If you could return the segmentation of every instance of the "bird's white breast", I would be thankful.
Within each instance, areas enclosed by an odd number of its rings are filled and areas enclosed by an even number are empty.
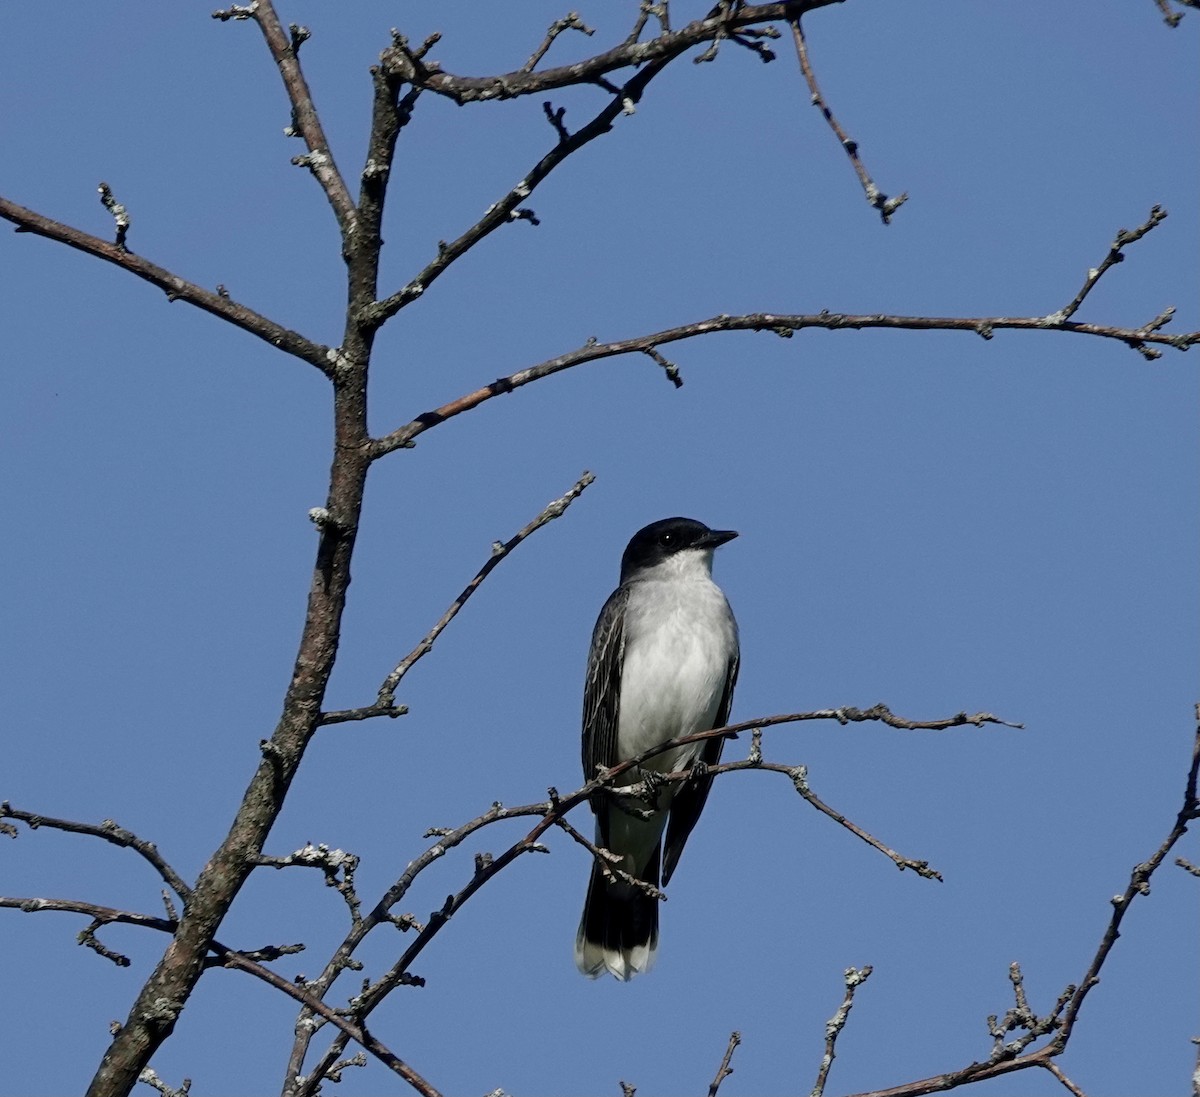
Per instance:
[[[670,739],[713,727],[726,684],[730,657],[737,651],[736,627],[726,599],[704,568],[676,569],[664,577],[641,580],[627,608],[618,733],[618,753],[625,759]],[[702,748],[698,745],[667,752],[648,761],[646,767],[666,772],[687,766]]]

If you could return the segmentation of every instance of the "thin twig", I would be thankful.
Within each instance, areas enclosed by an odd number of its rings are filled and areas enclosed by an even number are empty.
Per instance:
[[[1043,1068],[1066,1049],[1084,1001],[1092,987],[1098,984],[1101,970],[1118,937],[1121,923],[1135,898],[1148,893],[1150,878],[1187,830],[1188,823],[1200,816],[1200,802],[1197,798],[1197,780],[1200,769],[1200,726],[1193,737],[1192,757],[1185,786],[1183,802],[1171,831],[1151,857],[1134,868],[1125,892],[1112,899],[1113,912],[1099,945],[1080,983],[1061,996],[1051,1015],[1057,1019],[1055,1036],[1050,1041],[1034,1051],[972,1063],[966,1067],[881,1090],[858,1094],[852,1097],[923,1097],[927,1094],[942,1092],[967,1083],[998,1077],[1033,1067]]]
[[[841,1004],[826,1024],[825,1031],[825,1050],[810,1097],[823,1097],[829,1073],[836,1055],[836,1042],[847,1021],[853,1005],[854,995],[858,987],[869,978],[873,970],[872,965],[867,965],[860,969],[849,967],[844,972],[845,995]]]
[[[366,1050],[403,1078],[424,1097],[440,1097],[436,1089],[363,1028],[346,1019],[343,1012],[334,1010],[305,988],[263,966],[263,961],[293,954],[303,947],[297,945],[275,946],[249,951],[233,950],[215,940],[208,946],[214,957],[207,966],[219,966],[251,974],[292,998],[360,1044]],[[94,938],[95,930],[105,924],[129,924],[173,934],[178,927],[174,921],[74,900],[0,897],[0,908],[14,908],[29,913],[56,911],[87,915],[93,918],[93,923],[79,935],[80,942],[122,966],[128,966],[128,959],[106,948]]]
[[[0,819],[9,818],[25,823],[31,829],[46,828],[95,837],[119,847],[132,849],[151,865],[167,885],[185,902],[191,894],[191,888],[163,857],[155,844],[140,838],[108,818],[98,825],[46,816],[13,808],[5,801],[0,804]]]
[[[378,715],[390,715],[395,709],[395,691],[403,678],[419,660],[431,651],[437,639],[491,572],[527,538],[540,529],[565,513],[567,509],[595,479],[594,473],[585,471],[572,487],[562,496],[552,501],[531,521],[506,542],[494,542],[490,557],[422,640],[398,663],[381,684],[376,703],[362,709],[325,713],[321,722],[327,724],[367,718]]]
[[[348,906],[352,922],[359,921],[361,903],[354,886],[356,873],[360,860],[358,856],[340,849],[332,849],[325,844],[315,845],[309,843],[284,857],[260,856],[256,859],[256,865],[279,869],[296,866],[318,868],[323,873],[326,885],[338,891]]]
[[[1182,857],[1177,857],[1174,862],[1177,866],[1182,868],[1186,871],[1195,876],[1200,877],[1200,867],[1194,864]]]
[[[889,224],[892,216],[908,198],[907,192],[893,199],[881,192],[867,171],[859,155],[858,143],[848,136],[832,112],[821,92],[808,53],[807,43],[801,26],[801,21],[798,17],[790,20],[795,45],[801,69],[809,89],[812,103],[820,110],[848,157],[860,182],[868,203],[879,212],[884,224]]]
[[[708,1097],[717,1097],[720,1086],[726,1077],[733,1073],[733,1069],[730,1064],[735,1050],[742,1040],[741,1034],[737,1031],[732,1031],[730,1037],[726,1051],[708,1090]]]
[[[1148,220],[1134,230],[1119,229],[1115,239],[1101,264],[1097,267],[1089,269],[1083,285],[1070,303],[1061,310],[1050,315],[1047,320],[1057,324],[1070,319],[1078,309],[1098,282],[1111,267],[1124,260],[1124,248],[1139,240],[1151,231],[1168,216],[1167,210],[1156,204],[1152,207]]]
[[[570,28],[580,32],[589,37],[595,33],[593,29],[584,24],[577,12],[571,11],[564,17],[557,20],[548,28],[545,38],[518,72],[525,74],[532,72],[545,55],[557,37]]]
[[[181,300],[211,314],[316,367],[328,376],[332,374],[329,347],[316,343],[219,293],[207,290],[115,244],[47,217],[0,197],[0,217],[14,224],[17,231],[45,237],[118,266],[164,291],[169,301]]]
[[[958,331],[991,339],[997,331],[1055,331],[1115,340],[1140,351],[1145,343],[1184,351],[1200,342],[1200,331],[1171,335],[1139,329],[1070,321],[1043,316],[943,317],[875,314],[846,314],[825,311],[815,314],[788,314],[754,313],[734,316],[722,314],[704,320],[632,338],[605,343],[592,339],[577,349],[503,377],[416,417],[413,421],[373,441],[374,457],[412,446],[419,435],[498,396],[508,394],[551,375],[589,363],[632,353],[642,354],[658,345],[696,338],[718,332],[748,331],[772,333],[785,338],[805,329],[842,330],[882,329],[916,331]]]
[[[1163,16],[1164,23],[1173,28],[1177,27],[1183,18],[1183,13],[1174,11],[1170,5],[1170,0],[1155,0],[1156,5]],[[1179,5],[1196,9],[1200,9],[1200,0],[1175,0]]]
[[[572,155],[597,138],[611,131],[618,116],[631,114],[651,81],[669,64],[673,55],[646,64],[622,87],[616,90],[608,104],[580,129],[564,137],[565,127],[558,134],[558,141],[525,175],[496,202],[490,206],[479,220],[454,240],[439,242],[437,255],[405,285],[375,306],[364,319],[379,327],[402,309],[422,296],[449,267],[493,232],[515,219],[529,216],[520,212],[522,204],[551,173]]]
[[[636,44],[649,18],[653,16],[659,21],[661,32],[665,34],[670,33],[669,10],[669,0],[661,0],[657,3],[652,0],[640,0],[638,17],[630,33],[625,40],[625,45]]]
[[[554,819],[555,824],[579,844],[589,851],[602,870],[608,877],[617,879],[644,892],[648,897],[660,901],[666,901],[667,895],[652,883],[641,879],[619,867],[623,858],[609,850],[598,846],[589,840],[563,817]]]
[[[98,187],[101,203],[113,218],[116,230],[114,245],[121,251],[126,251],[126,236],[131,223],[131,219],[125,206],[117,201],[108,183],[102,181]]]
[[[1086,1097],[1084,1091],[1072,1082],[1058,1066],[1055,1062],[1044,1062],[1043,1067],[1050,1073],[1075,1097]]]
[[[299,61],[299,45],[308,34],[296,41],[284,27],[274,9],[272,0],[256,0],[253,4],[239,9],[213,12],[213,18],[221,20],[250,18],[258,25],[279,72],[292,107],[292,129],[303,138],[308,149],[308,154],[293,159],[293,163],[309,168],[321,186],[336,217],[344,240],[352,234],[357,218],[355,203],[336,164],[312,96]]]
[[[156,1090],[163,1097],[188,1097],[192,1082],[191,1078],[183,1078],[180,1088],[176,1089],[161,1079],[152,1068],[146,1067],[141,1070],[138,1077],[138,1082],[149,1086]]]

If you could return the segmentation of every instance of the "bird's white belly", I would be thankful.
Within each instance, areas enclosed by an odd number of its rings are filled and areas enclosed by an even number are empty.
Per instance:
[[[702,584],[702,598],[694,588],[688,600],[691,611],[677,602],[654,629],[635,629],[639,643],[625,647],[617,742],[619,758],[628,758],[668,740],[713,727],[726,684],[732,624],[723,594],[710,582]],[[666,752],[647,761],[644,767],[665,773],[687,766],[700,753],[703,743]]]

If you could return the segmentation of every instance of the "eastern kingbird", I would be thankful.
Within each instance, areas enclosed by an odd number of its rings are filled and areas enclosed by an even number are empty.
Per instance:
[[[620,584],[602,608],[591,641],[584,693],[582,755],[585,780],[595,778],[598,765],[607,768],[674,738],[726,725],[739,666],[738,629],[726,598],[710,577],[714,550],[738,535],[735,531],[713,530],[693,519],[674,517],[655,522],[634,534],[622,556]],[[650,801],[598,793],[591,802],[596,818],[596,844],[622,857],[620,869],[655,886],[668,883],[708,795],[713,778],[702,774],[682,782],[663,785]],[[652,967],[658,943],[658,900],[633,885],[615,878],[606,880],[601,866],[594,862],[575,946],[576,966],[593,979],[607,971],[623,982]],[[660,753],[616,779],[618,786],[641,783],[647,770],[666,773],[719,761],[723,740],[714,739]]]

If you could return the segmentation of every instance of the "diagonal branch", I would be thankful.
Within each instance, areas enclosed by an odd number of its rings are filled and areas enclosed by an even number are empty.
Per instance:
[[[589,37],[595,33],[593,28],[588,27],[581,19],[577,12],[571,11],[564,17],[557,20],[550,25],[543,40],[519,71],[523,73],[529,73],[533,71],[548,51],[558,36],[570,28],[580,32]]]
[[[528,212],[522,214],[520,206],[551,173],[573,154],[595,139],[610,131],[618,115],[632,113],[635,104],[639,102],[647,86],[673,60],[673,54],[646,65],[620,89],[612,89],[614,93],[609,103],[586,124],[573,134],[568,134],[564,128],[558,129],[559,142],[538,161],[522,179],[484,213],[483,217],[453,241],[439,243],[437,256],[401,289],[376,305],[371,318],[376,325],[381,325],[407,305],[418,298],[455,262],[498,228],[516,219],[532,219]],[[384,54],[385,59],[396,50]]]
[[[436,1089],[362,1026],[346,1019],[341,1011],[334,1010],[305,988],[305,984],[288,980],[263,965],[262,959],[272,959],[298,951],[297,946],[271,947],[251,953],[234,950],[214,940],[210,945],[214,965],[248,973],[292,998],[340,1030],[404,1079],[424,1097],[439,1097]],[[95,929],[104,924],[128,924],[172,934],[178,929],[176,921],[74,900],[0,897],[0,908],[15,908],[27,913],[54,911],[87,915],[93,919],[93,924],[79,935],[80,942],[121,966],[128,966],[128,959],[106,948],[93,938]]]
[[[305,337],[232,300],[228,295],[207,290],[125,249],[123,245],[112,243],[47,217],[0,197],[0,217],[14,224],[17,232],[27,232],[53,240],[118,266],[164,291],[169,301],[182,300],[227,322],[316,367],[328,376],[332,376],[329,348]]]
[[[601,82],[608,74],[620,69],[671,60],[694,47],[711,43],[758,24],[786,21],[809,11],[829,6],[842,0],[793,0],[789,3],[736,4],[721,0],[704,19],[696,20],[675,31],[666,31],[645,42],[639,42],[632,35],[613,48],[578,62],[539,71],[520,70],[498,75],[474,77],[451,74],[437,65],[401,52],[388,61],[404,81],[446,97],[460,105],[491,100],[505,100],[549,91],[567,86]],[[638,33],[645,20],[639,20]]]
[[[213,12],[213,18],[223,21],[251,19],[259,26],[272,57],[276,64],[292,107],[292,131],[303,138],[309,153],[293,160],[296,165],[308,167],[321,186],[336,217],[344,240],[348,239],[355,229],[357,214],[354,202],[335,162],[310,90],[299,61],[299,45],[308,35],[288,35],[274,9],[272,0],[254,0],[250,4]]]
[[[724,314],[647,335],[605,343],[590,340],[582,347],[510,374],[421,415],[404,426],[374,440],[373,455],[377,457],[400,448],[410,448],[417,437],[433,427],[500,396],[557,373],[592,362],[633,353],[645,354],[657,346],[721,332],[770,332],[785,338],[804,329],[842,330],[887,329],[892,330],[969,332],[990,340],[997,330],[1050,331],[1092,336],[1121,342],[1147,356],[1156,357],[1161,354],[1148,343],[1183,351],[1200,342],[1200,331],[1167,335],[1156,329],[1156,324],[1167,322],[1161,317],[1138,329],[1072,321],[1051,316],[1007,317],[951,317],[832,313],[824,311],[816,314],[786,314],[757,313],[732,316]]]
[[[122,848],[131,848],[150,864],[173,891],[186,902],[191,893],[191,888],[163,857],[155,844],[140,838],[108,818],[98,825],[51,817],[12,808],[8,801],[0,802],[0,819],[9,818],[25,823],[31,829],[46,828],[95,837]]]
[[[730,1064],[735,1050],[740,1044],[742,1040],[740,1032],[735,1031],[730,1034],[727,1048],[713,1080],[709,1085],[707,1097],[716,1097],[723,1080],[734,1072]]]
[[[1200,817],[1200,800],[1197,796],[1197,782],[1200,769],[1200,727],[1197,727],[1193,740],[1191,762],[1186,781],[1183,802],[1172,828],[1160,846],[1148,860],[1134,867],[1125,891],[1112,899],[1113,912],[1100,943],[1081,982],[1062,997],[1051,1016],[1057,1031],[1052,1040],[1035,1051],[1024,1053],[1004,1048],[984,1062],[974,1062],[967,1067],[881,1090],[858,1094],[853,1097],[923,1097],[927,1094],[937,1093],[971,1082],[977,1082],[1034,1067],[1048,1069],[1053,1059],[1065,1051],[1084,1001],[1092,988],[1099,983],[1100,972],[1119,935],[1120,926],[1133,901],[1140,895],[1148,894],[1151,877],[1186,831],[1190,822]]]
[[[906,192],[893,199],[881,192],[867,171],[859,155],[858,145],[843,129],[822,95],[808,53],[807,43],[801,25],[801,21],[798,17],[790,21],[800,66],[809,89],[813,105],[819,109],[846,153],[859,179],[868,203],[879,212],[884,225],[890,223],[891,217],[909,198]]]
[[[494,542],[489,558],[433,627],[413,650],[408,653],[386,677],[380,687],[377,699],[373,705],[325,713],[320,720],[324,724],[362,720],[385,715],[394,717],[405,714],[407,708],[395,705],[395,691],[402,679],[417,662],[432,650],[434,643],[482,583],[499,564],[527,538],[553,520],[562,516],[570,505],[596,479],[593,473],[585,471],[578,481],[562,496],[548,504],[542,512],[506,542]]]
[[[305,1008],[339,1029],[346,1041],[353,1040],[405,1081],[423,1097],[440,1097],[439,1091],[412,1067],[393,1052],[361,1024],[346,1017],[344,1011],[334,1009],[306,990],[304,985],[297,985],[243,954],[224,948],[214,941],[211,947],[222,966],[252,974],[302,1004]],[[327,1074],[314,1072],[311,1078],[316,1085],[326,1080]]]
[[[1134,230],[1119,229],[1117,235],[1104,259],[1099,267],[1089,269],[1083,285],[1076,295],[1066,307],[1052,315],[1058,322],[1070,319],[1079,308],[1100,279],[1111,267],[1124,260],[1124,248],[1139,240],[1150,232],[1168,216],[1167,211],[1157,204],[1152,207],[1147,221]]]
[[[838,1037],[845,1026],[852,1008],[856,989],[869,978],[873,970],[872,965],[867,965],[860,969],[849,967],[844,972],[845,995],[841,1004],[827,1023],[825,1030],[825,1051],[820,1064],[816,1081],[809,1097],[823,1097],[829,1074],[836,1055],[836,1045]]]

